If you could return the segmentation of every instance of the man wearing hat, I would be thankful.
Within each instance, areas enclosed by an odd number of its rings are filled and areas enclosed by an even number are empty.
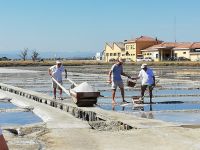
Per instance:
[[[141,78],[142,79],[141,88],[141,103],[143,103],[144,95],[145,92],[147,88],[149,89],[150,101],[151,104],[152,102],[152,92],[153,88],[155,85],[155,77],[152,69],[148,68],[147,65],[148,64],[142,64],[141,67],[141,71],[140,71],[137,79]]]
[[[61,62],[62,61],[57,60],[56,63],[57,64],[49,68],[49,75],[51,76],[62,85],[62,72],[66,71],[63,66]],[[52,79],[52,85],[53,89],[54,99],[56,99],[56,90],[57,88],[60,90],[60,94],[59,92],[60,96],[59,99],[62,100],[63,100],[62,95],[62,90]]]
[[[115,99],[115,95],[117,87],[119,87],[121,91],[122,98],[122,102],[126,102],[124,98],[124,86],[123,81],[121,77],[121,75],[129,77],[129,76],[124,73],[123,70],[123,60],[120,58],[119,58],[116,63],[112,66],[110,71],[109,72],[109,83],[112,83],[112,104],[116,104]],[[112,80],[111,78],[112,75]]]

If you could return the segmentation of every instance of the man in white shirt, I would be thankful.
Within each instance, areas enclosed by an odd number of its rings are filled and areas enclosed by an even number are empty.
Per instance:
[[[55,65],[51,67],[50,67],[48,71],[49,71],[49,75],[51,76],[62,85],[63,84],[62,79],[62,72],[66,71],[63,66],[61,62],[62,61],[58,61],[57,59],[56,64],[57,65]],[[56,99],[56,89],[58,88],[60,91],[60,95],[59,99],[62,100],[63,100],[62,95],[62,90],[52,79],[52,85],[53,89],[54,99]]]
[[[153,88],[155,85],[155,77],[152,69],[148,68],[147,65],[148,64],[142,64],[141,69],[141,71],[140,71],[137,79],[141,78],[142,79],[141,90],[141,103],[143,103],[144,95],[145,92],[147,88],[149,89],[150,103],[152,103],[152,92]]]

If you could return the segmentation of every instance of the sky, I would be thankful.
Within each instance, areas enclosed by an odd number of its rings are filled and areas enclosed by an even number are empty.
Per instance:
[[[79,55],[92,55],[103,50],[106,42],[120,42],[138,37],[142,35],[147,36],[154,37],[167,42],[172,42],[176,40],[178,42],[193,42],[200,41],[200,13],[199,8],[200,4],[200,0],[0,0],[0,54],[10,54],[15,55],[25,48],[38,51],[40,54],[49,56],[60,55],[64,56]]]

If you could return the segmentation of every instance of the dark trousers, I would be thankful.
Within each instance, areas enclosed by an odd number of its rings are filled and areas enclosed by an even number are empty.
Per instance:
[[[142,85],[141,88],[141,98],[143,99],[144,98],[144,94],[147,88],[148,88],[149,92],[150,100],[150,102],[152,102],[152,98],[153,94],[152,96],[153,86],[151,85]]]

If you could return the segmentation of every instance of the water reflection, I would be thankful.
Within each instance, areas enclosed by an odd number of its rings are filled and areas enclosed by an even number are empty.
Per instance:
[[[114,104],[112,104],[112,110],[114,111],[120,111],[121,110],[122,111],[126,110],[125,109],[125,106],[118,106]],[[121,108],[120,109],[120,110],[118,109]],[[119,107],[119,108],[118,108],[118,107]]]

